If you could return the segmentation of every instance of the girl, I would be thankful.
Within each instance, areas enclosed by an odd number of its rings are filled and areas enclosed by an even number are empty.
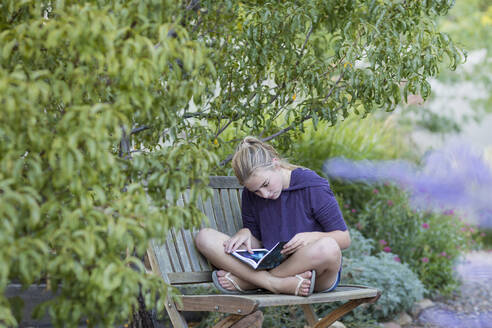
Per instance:
[[[327,181],[317,175],[314,171],[290,164],[281,159],[273,147],[253,137],[246,137],[238,146],[232,161],[232,166],[240,184],[244,186],[242,197],[242,212],[243,228],[232,237],[210,228],[201,229],[196,237],[195,242],[198,249],[219,270],[213,272],[213,280],[216,287],[224,293],[234,294],[254,292],[260,287],[275,293],[309,296],[313,292],[327,292],[336,288],[340,279],[341,261],[341,250],[350,246],[350,237],[339,207]],[[281,253],[290,256],[282,263],[273,269],[256,271],[228,254],[239,248],[246,249],[251,252],[252,248],[270,248],[280,241],[287,241]]]

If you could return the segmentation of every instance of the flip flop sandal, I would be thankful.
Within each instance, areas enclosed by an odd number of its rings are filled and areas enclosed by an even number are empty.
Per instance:
[[[223,277],[225,278],[232,283],[232,285],[237,289],[235,290],[230,290],[223,287],[220,283],[218,279],[217,273],[217,269],[212,272],[212,278],[214,286],[221,292],[225,294],[237,295],[246,294],[253,294],[257,293],[260,289],[244,290],[239,287],[239,286],[236,281],[233,280],[230,276],[230,272],[229,272]]]
[[[316,272],[315,270],[311,270],[312,275],[310,279],[311,282],[308,294],[304,297],[307,297],[313,294],[314,289]],[[299,290],[303,282],[308,279],[302,277],[299,275],[295,275],[295,277],[299,279],[299,281],[295,291],[295,296],[298,296]]]

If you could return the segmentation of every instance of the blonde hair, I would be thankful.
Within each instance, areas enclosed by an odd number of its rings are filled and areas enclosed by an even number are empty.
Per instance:
[[[247,136],[237,146],[236,151],[232,159],[232,166],[238,180],[241,185],[253,175],[255,170],[259,168],[271,168],[274,164],[273,160],[276,158],[280,166],[286,169],[293,170],[300,167],[289,163],[281,158],[275,149],[270,145],[252,136]]]

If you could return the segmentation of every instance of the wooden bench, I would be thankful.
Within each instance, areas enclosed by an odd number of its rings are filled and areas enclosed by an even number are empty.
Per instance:
[[[260,327],[263,318],[259,308],[272,306],[299,305],[304,311],[306,319],[311,327],[328,327],[338,319],[363,303],[374,302],[379,298],[380,292],[376,289],[363,286],[339,285],[334,292],[326,293],[316,293],[308,297],[278,294],[229,295],[221,294],[197,295],[182,295],[180,302],[175,302],[168,297],[166,303],[167,312],[174,327],[189,327],[181,311],[207,311],[227,313],[231,314],[213,327],[220,328],[232,327]],[[193,237],[197,230],[186,230],[182,229],[170,231],[165,244],[160,245],[152,241],[147,254],[153,273],[160,275],[167,284],[175,286],[180,285],[195,285],[212,282],[212,267],[194,246]],[[210,186],[213,190],[213,197],[205,202],[201,202],[197,205],[209,219],[209,226],[232,236],[242,225],[240,205],[242,187],[235,177],[210,177]],[[334,302],[337,301],[348,301],[320,320],[316,316],[310,304],[317,303]]]

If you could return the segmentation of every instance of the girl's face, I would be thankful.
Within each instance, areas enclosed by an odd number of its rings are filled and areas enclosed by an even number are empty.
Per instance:
[[[256,169],[252,175],[245,181],[244,185],[249,191],[253,192],[260,197],[267,199],[277,199],[280,195],[283,189],[288,188],[290,180],[290,171],[282,168],[276,165],[272,168],[260,168]]]

